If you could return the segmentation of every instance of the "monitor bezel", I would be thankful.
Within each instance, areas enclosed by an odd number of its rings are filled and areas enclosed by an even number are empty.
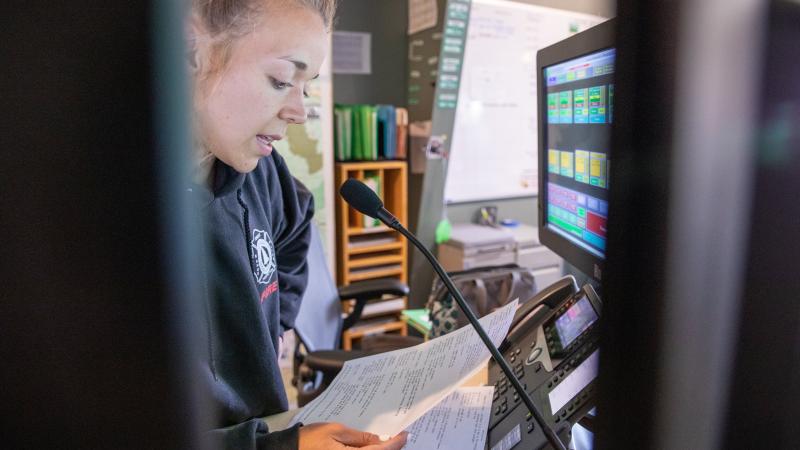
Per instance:
[[[540,242],[560,256],[566,261],[591,278],[600,281],[605,267],[605,260],[582,249],[564,237],[546,227],[545,214],[545,206],[547,202],[547,145],[546,141],[547,131],[547,104],[545,68],[570,60],[616,47],[615,46],[615,29],[616,19],[609,20],[543,49],[537,52],[538,149],[538,181],[539,185],[538,206],[538,229]]]

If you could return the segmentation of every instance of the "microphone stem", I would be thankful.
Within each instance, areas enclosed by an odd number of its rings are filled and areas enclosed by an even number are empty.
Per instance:
[[[479,323],[477,318],[458,290],[453,284],[450,278],[429,250],[395,219],[385,223],[405,236],[413,245],[419,249],[431,264],[446,286],[451,295],[455,298],[459,306],[490,352],[492,356],[507,377],[518,394],[541,428],[550,444],[557,450],[566,450],[565,446],[545,421],[543,417],[507,363]]]

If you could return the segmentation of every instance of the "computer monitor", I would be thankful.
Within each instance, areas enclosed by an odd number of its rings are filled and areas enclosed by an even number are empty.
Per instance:
[[[538,216],[540,241],[575,267],[596,280],[601,280],[605,260],[608,211],[609,173],[611,169],[610,132],[614,117],[614,20],[612,19],[539,51],[537,55],[538,84],[539,198]]]

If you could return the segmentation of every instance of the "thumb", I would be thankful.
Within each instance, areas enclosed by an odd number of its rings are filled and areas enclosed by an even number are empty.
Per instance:
[[[363,450],[400,450],[406,445],[408,433],[404,431],[389,440],[375,445],[371,445],[363,447],[362,446]]]
[[[372,444],[378,444],[382,442],[378,436],[374,434],[353,429],[348,427],[344,427],[335,433],[334,438],[339,442],[347,446],[362,447]]]

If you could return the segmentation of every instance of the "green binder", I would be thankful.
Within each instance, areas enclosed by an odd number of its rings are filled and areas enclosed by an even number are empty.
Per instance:
[[[345,161],[344,146],[344,111],[340,107],[336,106],[334,110],[335,150],[335,155],[337,160],[341,161]]]
[[[353,146],[352,131],[353,129],[352,110],[349,106],[343,109],[343,117],[344,123],[343,127],[344,131],[343,147],[344,160],[349,161],[353,159]]]
[[[352,137],[353,141],[352,156],[352,160],[362,160],[362,148],[364,144],[362,137],[362,123],[364,120],[360,105],[353,105],[351,108],[353,118]]]
[[[368,105],[361,105],[362,120],[361,125],[361,129],[360,131],[362,140],[361,155],[361,160],[368,160],[370,159],[372,143],[371,140],[371,125],[372,121],[371,116],[371,107]]]

